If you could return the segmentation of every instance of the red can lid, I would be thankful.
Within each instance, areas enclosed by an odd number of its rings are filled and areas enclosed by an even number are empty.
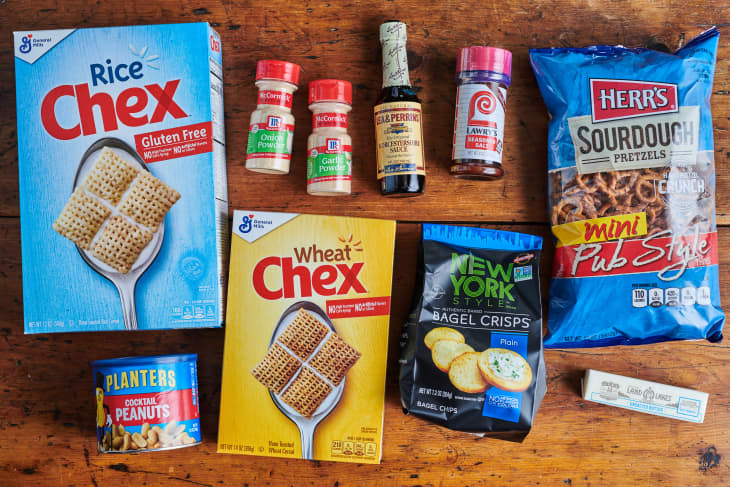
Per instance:
[[[296,64],[284,61],[276,60],[261,60],[257,62],[256,80],[267,79],[284,81],[298,86],[300,71],[300,66]]]
[[[322,102],[326,101],[344,103],[350,105],[352,104],[352,86],[350,82],[342,80],[332,79],[321,79],[309,82],[309,103]]]
[[[489,71],[503,74],[509,77],[511,74],[511,67],[512,55],[510,51],[500,48],[481,46],[473,46],[460,49],[457,58],[457,73],[464,71]]]

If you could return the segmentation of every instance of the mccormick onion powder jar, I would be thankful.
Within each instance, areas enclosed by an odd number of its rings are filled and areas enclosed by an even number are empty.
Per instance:
[[[452,158],[451,174],[459,178],[482,180],[500,179],[503,175],[502,158],[506,96],[511,80],[511,51],[492,47],[474,46],[461,49],[458,54],[456,71],[457,95]]]
[[[294,93],[298,87],[300,68],[297,64],[276,60],[262,60],[257,63],[255,83],[259,90],[256,110],[251,115],[246,160],[246,168],[252,171],[271,174],[285,174],[289,172],[293,143],[295,120],[291,112]]]
[[[352,84],[347,81],[332,79],[313,80],[309,85],[309,108],[313,114],[312,124],[313,132],[308,138],[307,169],[307,192],[312,195],[328,196],[347,195],[351,193],[351,167],[352,163],[351,138],[347,133],[348,112],[352,109]]]

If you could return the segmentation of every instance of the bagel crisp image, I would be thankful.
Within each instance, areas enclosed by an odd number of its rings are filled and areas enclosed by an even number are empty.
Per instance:
[[[434,345],[432,349],[432,359],[437,368],[443,372],[448,373],[452,362],[458,357],[465,353],[474,352],[474,349],[469,345],[450,340],[439,340]]]
[[[424,338],[424,343],[429,349],[433,349],[435,343],[440,340],[449,340],[461,343],[465,343],[465,338],[459,331],[446,327],[437,327],[428,332]]]
[[[514,351],[500,348],[489,348],[479,354],[478,365],[480,371],[486,381],[490,384],[502,390],[516,392],[522,392],[528,388],[532,380],[532,369],[525,359]]]
[[[487,384],[479,370],[478,361],[480,356],[480,352],[468,352],[461,355],[452,361],[448,374],[450,380],[454,387],[465,393],[478,393],[483,392],[487,389]]]

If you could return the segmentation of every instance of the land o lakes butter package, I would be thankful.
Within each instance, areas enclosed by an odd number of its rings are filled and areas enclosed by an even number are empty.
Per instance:
[[[221,46],[217,33],[206,23],[14,32],[24,312],[25,333],[211,327],[222,325],[224,258],[228,244],[226,179],[222,87]]]
[[[233,221],[226,332],[223,366],[218,452],[281,457],[366,463],[379,463],[381,458],[382,432],[395,222],[386,220],[247,211],[235,211]]]

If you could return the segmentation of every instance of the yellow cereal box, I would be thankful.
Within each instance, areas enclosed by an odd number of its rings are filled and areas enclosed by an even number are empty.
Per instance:
[[[280,457],[367,463],[379,463],[381,458],[386,364],[395,227],[395,221],[252,211],[235,211],[233,225],[218,444],[218,452]]]

